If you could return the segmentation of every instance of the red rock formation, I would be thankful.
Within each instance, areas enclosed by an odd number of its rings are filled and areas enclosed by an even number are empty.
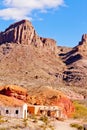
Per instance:
[[[6,85],[8,86],[4,86],[0,87],[0,103],[3,104],[13,106],[18,105],[18,103],[23,104],[25,102],[30,103],[28,104],[39,105],[46,105],[57,106],[61,108],[63,114],[68,117],[72,114],[73,111],[74,113],[74,108],[73,104],[67,96],[61,92],[57,90],[55,90],[49,87],[50,86],[38,88],[40,89],[35,88],[35,90],[33,90],[33,93],[29,93],[29,94],[28,96],[27,90],[21,87],[13,85]],[[32,91],[32,88],[31,89]]]
[[[14,85],[8,85],[6,86],[0,87],[0,94],[12,97],[16,97],[14,98],[19,99],[25,101],[26,101],[27,97],[28,93],[27,95],[27,90],[21,87]]]
[[[17,107],[15,106],[19,107],[17,106],[22,106],[25,102],[16,98],[7,96],[0,94],[0,106],[9,106],[14,107],[12,106]]]
[[[36,88],[33,92],[33,94],[29,93],[30,95],[27,99],[29,103],[35,105],[33,104],[42,105],[46,105],[50,106],[49,105],[53,106],[57,106],[61,108],[62,112],[66,117],[70,117],[74,111],[74,109],[75,111],[74,106],[71,100],[64,94],[60,91],[53,89],[48,86],[44,87],[46,86],[44,86],[40,88]],[[32,91],[32,88],[31,89]]]

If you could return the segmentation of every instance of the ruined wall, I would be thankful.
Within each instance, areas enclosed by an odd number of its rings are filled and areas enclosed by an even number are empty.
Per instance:
[[[62,118],[63,116],[63,114],[61,112],[60,108],[59,108],[56,106],[48,106],[34,105],[29,105],[28,107],[28,111],[30,114],[41,115],[48,115],[46,116],[56,117],[54,118],[58,117]],[[49,115],[47,114],[50,113]]]

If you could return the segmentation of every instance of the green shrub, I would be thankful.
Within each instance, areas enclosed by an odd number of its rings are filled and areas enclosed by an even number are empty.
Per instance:
[[[85,105],[81,104],[77,101],[75,101],[73,102],[75,107],[75,111],[73,115],[74,118],[79,119],[84,118],[82,119],[87,119],[87,107]]]
[[[23,119],[24,125],[26,128],[28,125],[28,119]]]
[[[69,125],[72,127],[77,128],[77,130],[83,130],[83,126],[75,123]]]
[[[40,117],[40,120],[44,122],[46,125],[48,122],[48,117],[47,116],[44,116]]]

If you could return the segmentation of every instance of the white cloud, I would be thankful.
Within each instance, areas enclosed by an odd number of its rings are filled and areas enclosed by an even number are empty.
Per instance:
[[[3,9],[0,10],[0,17],[3,19],[7,19],[7,20],[11,19],[15,20],[24,19],[30,19],[32,18],[28,16],[32,16],[32,11],[37,10],[41,11],[43,12],[48,10],[49,9],[54,9],[62,5],[64,5],[64,0],[3,0]]]

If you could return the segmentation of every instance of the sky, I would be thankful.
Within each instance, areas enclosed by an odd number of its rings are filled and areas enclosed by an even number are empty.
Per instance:
[[[38,35],[42,36],[43,37],[52,38],[56,40],[58,46],[65,46],[72,47],[76,46],[81,39],[82,35],[82,34],[87,33],[87,0],[0,0],[0,31],[4,31],[9,25],[17,21],[19,21],[23,19],[27,19],[31,21]]]

